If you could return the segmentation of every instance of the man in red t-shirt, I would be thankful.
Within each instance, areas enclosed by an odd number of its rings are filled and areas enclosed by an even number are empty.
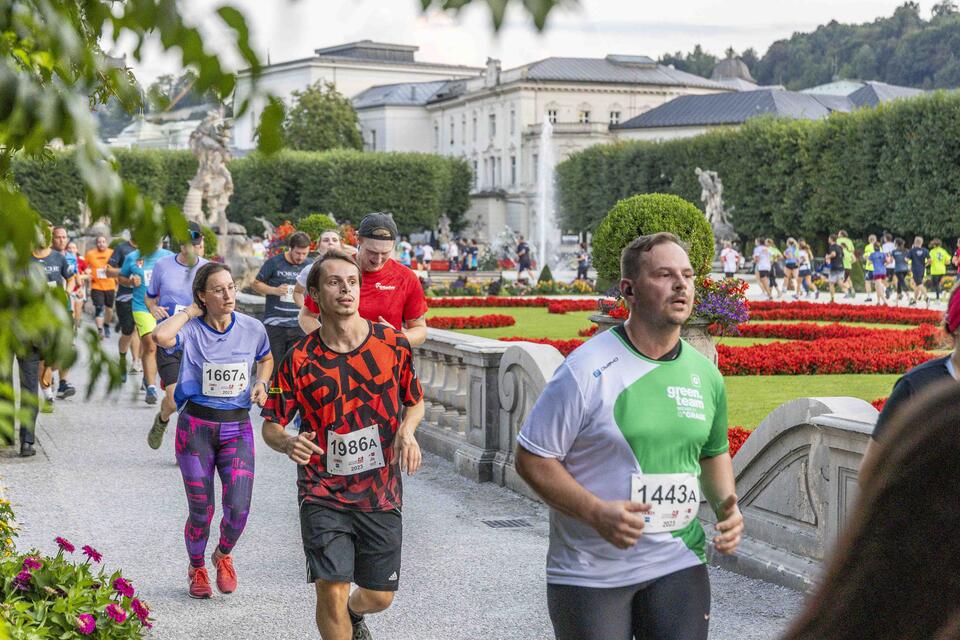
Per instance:
[[[335,248],[317,259],[307,280],[307,293],[320,310],[322,326],[295,343],[277,368],[263,412],[263,441],[297,462],[301,529],[309,581],[316,585],[316,620],[322,639],[372,638],[363,620],[365,614],[381,612],[390,606],[399,582],[402,530],[402,470],[412,475],[421,465],[421,452],[413,433],[425,415],[422,391],[414,369],[412,350],[404,335],[388,326],[361,318],[357,310],[362,277],[356,261]],[[287,435],[283,429],[299,413],[302,419],[298,436]],[[351,582],[359,586],[351,595]]]
[[[359,246],[357,261],[363,273],[363,281],[360,293],[359,313],[361,317],[371,321],[386,324],[402,332],[412,347],[420,346],[427,338],[427,329],[425,315],[428,309],[426,298],[419,280],[414,272],[393,259],[394,244],[398,234],[396,225],[391,215],[386,213],[372,213],[365,216],[358,227]],[[312,333],[319,325],[317,304],[309,297],[305,297],[299,316],[300,325],[305,333]]]

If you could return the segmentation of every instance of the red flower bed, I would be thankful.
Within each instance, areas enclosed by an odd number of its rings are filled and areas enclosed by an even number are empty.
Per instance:
[[[731,457],[735,456],[746,440],[749,436],[751,432],[739,426],[728,427],[729,453]]]
[[[936,356],[923,350],[928,344],[928,334],[918,331],[887,331],[888,335],[878,335],[853,338],[821,339],[805,342],[775,343],[745,347],[730,347],[722,344],[717,345],[720,372],[726,375],[788,375],[866,373],[901,373]]]
[[[577,334],[582,337],[591,337],[595,335],[599,328],[597,325],[590,325],[592,326],[586,329],[580,329]]]
[[[488,314],[479,316],[449,317],[435,317],[427,318],[426,322],[429,327],[441,329],[476,329],[506,327],[515,325],[516,321],[512,316],[497,314]]]
[[[498,339],[502,341],[523,342],[528,342],[540,344],[546,344],[554,347],[565,357],[571,353],[575,349],[585,342],[577,339],[565,340],[555,340],[544,338],[507,337]]]
[[[866,322],[896,324],[939,324],[943,316],[942,312],[918,309],[844,304],[837,303],[821,304],[806,302],[795,302],[789,303],[765,301],[749,302],[750,319],[755,320],[820,320],[854,322]]]
[[[597,307],[596,300],[553,300],[547,305],[548,313],[553,314],[564,314],[568,312],[585,311],[595,311]]]
[[[738,329],[740,337],[777,338],[792,340],[815,340],[825,338],[849,338],[887,334],[891,332],[902,332],[905,330],[893,329],[876,329],[838,324],[826,325],[820,325],[809,323],[785,324],[776,324],[754,323],[739,324]],[[711,324],[710,331],[712,335],[721,335],[720,326]]]
[[[492,307],[546,307],[555,300],[543,297],[506,297],[489,296],[483,297],[427,298],[429,307],[434,308]],[[591,309],[595,307],[595,303],[592,303]]]
[[[879,398],[874,400],[870,403],[878,411],[882,411],[887,401],[888,397]]]

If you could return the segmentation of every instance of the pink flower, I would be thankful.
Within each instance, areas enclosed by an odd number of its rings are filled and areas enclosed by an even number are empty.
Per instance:
[[[101,554],[89,545],[82,546],[83,553],[90,559],[97,563],[99,563],[102,559],[102,554]]]
[[[127,618],[127,612],[122,608],[114,604],[107,605],[106,611],[107,615],[117,624],[122,624]]]
[[[22,566],[22,569],[26,571],[29,570],[36,570],[42,568],[42,563],[38,558],[29,556],[24,558]]]
[[[131,603],[131,609],[143,626],[151,629],[153,625],[148,620],[150,612],[148,608],[138,599],[133,599]]]
[[[30,589],[30,585],[32,578],[31,572],[23,570],[13,578],[13,585],[17,590],[26,591]]]
[[[87,614],[80,614],[77,618],[77,628],[78,632],[84,635],[90,635],[96,630],[96,621],[93,615]]]
[[[61,549],[70,553],[74,553],[75,549],[74,545],[64,538],[62,537],[56,537],[55,541]]]
[[[130,598],[134,597],[134,588],[130,582],[121,577],[117,577],[112,583],[115,590],[121,595]]]

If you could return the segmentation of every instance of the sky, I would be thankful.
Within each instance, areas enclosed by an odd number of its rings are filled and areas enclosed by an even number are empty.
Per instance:
[[[230,0],[247,18],[255,48],[263,60],[277,62],[311,56],[316,48],[365,39],[418,46],[417,60],[482,67],[488,57],[500,59],[505,69],[550,56],[603,57],[609,53],[659,56],[666,52],[689,51],[698,43],[710,52],[720,56],[730,45],[739,52],[751,46],[762,56],[770,44],[797,31],[809,31],[831,20],[859,23],[890,15],[904,0],[804,0],[800,1],[740,0],[674,0],[670,2],[638,0],[580,0],[551,13],[545,32],[539,34],[516,0],[500,32],[494,34],[486,2],[477,0],[458,14],[433,11],[423,14],[419,0]],[[187,21],[200,27],[211,50],[229,51],[231,40],[214,11],[224,0],[182,0],[178,3]],[[163,73],[179,73],[178,56],[160,53],[159,47],[147,47],[143,62],[127,58],[144,87]],[[921,13],[926,19],[937,0],[920,0]],[[132,51],[129,41],[115,44],[112,54]],[[225,55],[226,62],[235,69],[240,61]]]

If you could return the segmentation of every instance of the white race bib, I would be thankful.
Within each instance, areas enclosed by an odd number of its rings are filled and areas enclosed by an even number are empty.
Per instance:
[[[286,303],[294,303],[294,298],[293,296],[295,285],[286,285],[286,289],[287,293],[280,297],[280,301]]]
[[[107,275],[106,268],[97,268],[96,271],[96,279],[100,280],[107,279]]]
[[[377,424],[362,429],[345,434],[338,434],[332,431],[328,431],[326,471],[334,475],[351,475],[385,466]]]
[[[209,397],[235,397],[247,390],[249,379],[249,368],[246,362],[222,364],[205,362],[203,366],[202,394]]]
[[[144,270],[144,274],[143,283],[147,286],[149,286],[151,282],[152,276],[152,269],[148,269],[150,270]]]
[[[696,518],[700,504],[698,479],[693,474],[682,473],[678,474],[632,474],[631,491],[631,501],[652,504],[652,511],[642,512],[645,522],[644,533],[654,533],[675,531],[683,528]]]

